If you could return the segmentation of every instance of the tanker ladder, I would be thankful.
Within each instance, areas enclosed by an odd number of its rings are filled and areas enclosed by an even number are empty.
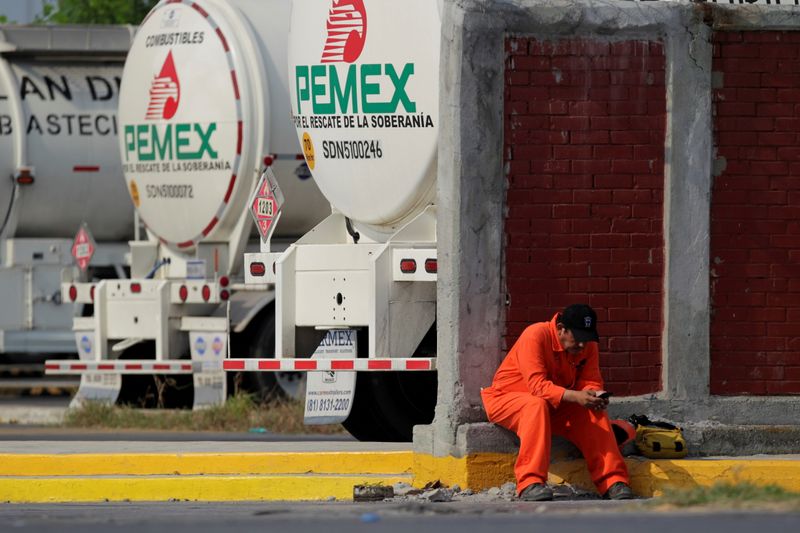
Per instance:
[[[46,375],[80,375],[80,386],[70,406],[77,407],[86,401],[115,403],[120,395],[123,375],[192,375],[194,390],[193,409],[223,404],[227,393],[226,377],[221,365],[228,349],[229,316],[187,316],[175,311],[183,306],[225,303],[231,296],[230,280],[225,276],[214,280],[185,280],[177,281],[144,279],[128,280],[102,280],[96,283],[66,283],[62,285],[65,301],[95,305],[94,316],[74,318],[73,329],[80,360],[48,360],[45,364]],[[136,345],[145,340],[155,341],[155,358],[119,358],[124,351],[136,355]],[[175,347],[184,346],[188,335],[190,359],[175,359],[163,354],[181,352]]]

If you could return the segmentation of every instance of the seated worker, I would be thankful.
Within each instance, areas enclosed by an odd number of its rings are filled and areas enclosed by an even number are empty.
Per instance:
[[[575,304],[567,307],[548,322],[535,323],[526,328],[497,370],[491,386],[481,390],[482,400],[489,420],[517,434],[520,440],[520,448],[515,468],[518,498],[529,501],[544,501],[553,499],[553,491],[546,485],[551,451],[551,433],[565,437],[576,445],[586,459],[589,472],[600,494],[607,498],[618,500],[633,498],[628,473],[606,413],[609,399],[598,397],[604,388],[599,366],[597,319],[595,311],[587,305]]]

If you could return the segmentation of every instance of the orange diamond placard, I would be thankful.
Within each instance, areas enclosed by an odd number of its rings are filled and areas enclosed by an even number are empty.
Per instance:
[[[255,191],[249,203],[251,215],[256,223],[259,233],[263,241],[268,241],[279,217],[282,206],[284,202],[284,197],[272,170],[267,168],[262,175],[259,181]]]
[[[71,253],[81,271],[86,271],[93,255],[96,250],[95,242],[85,222],[80,228],[75,236],[71,250]]]

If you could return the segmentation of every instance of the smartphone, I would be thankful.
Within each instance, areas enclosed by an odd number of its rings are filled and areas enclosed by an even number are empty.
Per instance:
[[[608,391],[596,391],[596,396],[602,399],[608,399],[614,394]]]

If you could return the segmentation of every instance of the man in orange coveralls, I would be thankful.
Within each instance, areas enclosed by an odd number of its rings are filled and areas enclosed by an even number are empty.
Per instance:
[[[589,305],[575,304],[567,307],[548,322],[535,323],[526,328],[497,370],[492,385],[480,391],[489,420],[516,433],[520,439],[520,450],[515,466],[519,499],[531,501],[544,501],[553,499],[553,492],[546,484],[550,460],[551,432],[566,438],[575,444],[586,458],[589,471],[599,493],[610,499],[629,499],[634,496],[629,486],[629,477],[606,412],[609,399],[599,397],[604,388],[600,372],[596,313]]]

